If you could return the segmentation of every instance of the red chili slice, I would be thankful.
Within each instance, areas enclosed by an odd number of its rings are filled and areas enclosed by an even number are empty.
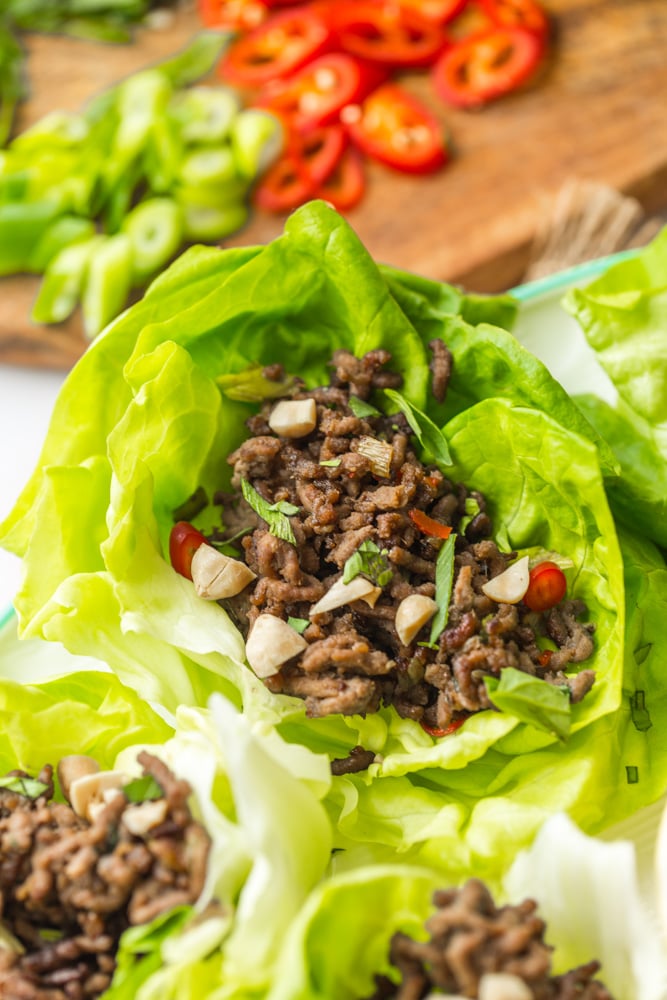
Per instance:
[[[169,544],[170,561],[174,569],[181,575],[192,580],[191,569],[192,560],[195,553],[200,546],[207,543],[206,537],[188,522],[180,521],[175,524],[171,530]]]
[[[332,174],[341,158],[347,142],[346,131],[339,125],[317,127],[307,133],[293,133],[290,137],[286,151],[266,173],[255,190],[254,200],[259,207],[272,212],[289,211],[315,196],[315,192]]]
[[[286,152],[266,172],[255,189],[253,196],[254,205],[266,211],[276,213],[288,212],[312,198],[313,185],[304,174],[301,164],[293,154]]]
[[[425,534],[443,539],[447,539],[452,531],[451,527],[443,524],[420,510],[417,509],[409,511],[409,516],[418,529]]]
[[[335,121],[341,109],[348,104],[361,100],[384,79],[384,72],[378,67],[363,62],[345,53],[331,52],[319,57],[285,79],[272,81],[261,91],[255,104],[283,116],[291,127],[302,130]]]
[[[296,70],[326,49],[331,41],[331,32],[324,19],[300,6],[298,10],[287,10],[273,14],[255,29],[232,43],[219,65],[220,75],[227,81],[238,86],[259,87],[277,77],[282,77]]]
[[[524,604],[533,612],[540,612],[550,609],[560,602],[566,593],[567,587],[566,577],[558,565],[552,561],[546,560],[537,564],[530,572],[529,585],[523,600]]]
[[[258,26],[269,14],[267,3],[256,0],[198,0],[198,11],[203,24],[211,28],[235,31],[246,31],[251,30]]]
[[[361,58],[395,67],[418,67],[430,64],[440,52],[447,41],[446,36],[439,25],[421,15],[414,9],[397,3],[375,2],[351,2],[338,3],[331,13],[331,23],[340,47],[345,51]]]
[[[322,199],[328,202],[339,212],[349,211],[361,200],[365,190],[365,176],[362,158],[356,149],[349,147],[344,151],[340,160],[329,177],[315,190],[313,197]]]
[[[467,4],[469,0],[397,0],[401,5],[416,11],[421,16],[438,24],[442,25],[447,23],[454,19],[463,9]]]
[[[421,173],[433,171],[444,165],[448,157],[445,135],[439,122],[422,103],[396,84],[387,83],[372,92],[361,105],[350,105],[341,111],[341,117],[354,143],[366,154],[391,167],[409,173]]]
[[[466,717],[454,720],[446,727],[441,727],[431,726],[421,720],[420,723],[421,727],[430,735],[436,738],[443,737],[452,733],[459,729],[463,725],[466,720]]]
[[[545,10],[534,0],[478,0],[478,2],[493,23],[500,26],[517,27],[533,32],[542,39],[547,37],[549,29],[549,21]]]
[[[533,32],[521,28],[495,27],[458,41],[446,50],[433,68],[433,81],[436,91],[443,101],[458,107],[466,108],[479,106],[504,95],[520,86],[534,73],[544,49],[540,40]]]

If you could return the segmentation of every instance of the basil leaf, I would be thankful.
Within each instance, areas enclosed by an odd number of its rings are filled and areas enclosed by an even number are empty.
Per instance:
[[[309,619],[294,618],[290,616],[287,620],[288,625],[301,635],[310,624]]]
[[[389,583],[393,576],[393,572],[389,566],[387,558],[388,553],[386,549],[381,550],[373,540],[365,539],[357,550],[346,560],[343,570],[343,583],[348,583],[360,574],[365,574],[376,586],[382,587]]]
[[[250,506],[266,523],[271,534],[296,546],[296,541],[288,517],[297,513],[300,508],[286,501],[280,501],[270,505],[247,480],[242,479],[241,484],[243,497]]]
[[[372,416],[373,417],[381,416],[382,415],[380,411],[369,403],[356,396],[350,396],[348,404],[354,415],[360,418]]]
[[[442,465],[451,465],[452,461],[446,439],[441,431],[428,416],[412,404],[396,390],[386,389],[385,394],[398,408],[404,415],[422,447],[436,462]]]
[[[447,623],[454,575],[454,558],[456,534],[452,533],[445,541],[438,554],[435,573],[435,598],[438,608],[432,621],[429,642],[429,646],[434,646]]]
[[[136,803],[163,798],[165,792],[152,776],[148,775],[133,780],[124,786],[122,790],[129,802]]]
[[[17,793],[31,799],[37,799],[48,790],[48,785],[38,780],[33,778],[14,775],[0,776],[0,787],[9,791]]]
[[[500,678],[485,677],[484,682],[490,699],[496,708],[514,716],[523,722],[554,735],[561,741],[565,741],[569,734],[571,719],[571,704],[569,691],[565,687],[557,686],[512,667],[506,667],[501,671]]]
[[[266,399],[275,399],[289,394],[296,387],[296,379],[292,376],[285,375],[279,380],[268,379],[264,374],[264,367],[258,363],[254,363],[239,373],[221,375],[216,378],[216,382],[226,397],[232,400],[252,403],[261,402]]]

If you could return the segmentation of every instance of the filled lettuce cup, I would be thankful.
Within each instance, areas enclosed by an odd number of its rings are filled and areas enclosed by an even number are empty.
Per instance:
[[[31,996],[53,1000],[104,997],[113,1000],[193,997],[261,997],[269,989],[284,935],[304,900],[329,869],[332,835],[321,799],[330,781],[327,759],[257,732],[221,695],[213,696],[207,709],[182,709],[171,726],[112,676],[91,671],[29,687],[0,681],[3,722],[11,715],[0,757],[0,994],[7,997]]]
[[[25,579],[15,602],[23,636],[37,635],[108,662],[123,682],[166,711],[206,705],[211,693],[222,694],[250,720],[293,746],[327,756],[334,772],[325,799],[342,864],[410,858],[452,875],[501,872],[552,811],[567,810],[588,830],[596,830],[660,794],[664,783],[656,766],[659,682],[627,646],[625,565],[606,490],[620,470],[612,451],[556,381],[508,332],[515,306],[508,297],[482,298],[376,266],[345,221],[322,203],[312,203],[290,217],[284,235],[264,248],[190,250],[93,344],[68,378],[56,406],[38,467],[2,530],[2,543],[24,557]],[[547,604],[532,601],[533,571],[547,568]],[[662,573],[659,552],[647,545],[636,557]],[[640,725],[638,692],[652,711],[652,726]],[[216,588],[230,576],[242,585],[234,594]],[[174,545],[175,525],[191,530]]]

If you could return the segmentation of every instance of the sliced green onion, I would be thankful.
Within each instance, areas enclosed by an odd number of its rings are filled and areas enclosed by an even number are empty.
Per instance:
[[[131,244],[133,283],[140,283],[157,273],[161,269],[175,256],[183,240],[184,223],[182,210],[175,200],[164,197],[150,199],[138,205],[127,217],[121,231],[128,236]]]
[[[104,238],[93,250],[90,257],[82,295],[82,306],[84,329],[86,335],[90,340],[97,336],[107,324],[123,310],[131,287],[133,270],[132,261],[133,257],[131,241],[125,233]]]
[[[456,534],[452,533],[444,542],[438,554],[435,573],[435,599],[438,609],[432,621],[429,641],[429,645],[435,645],[447,623],[454,575],[454,559]]]

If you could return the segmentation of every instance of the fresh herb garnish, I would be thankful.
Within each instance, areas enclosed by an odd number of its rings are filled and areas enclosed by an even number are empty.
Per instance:
[[[335,459],[324,460],[319,462],[319,466],[335,468],[340,465],[342,460],[339,458],[333,458]]]
[[[239,549],[233,544],[238,540],[254,530],[249,526],[241,529],[235,533],[230,538],[223,540],[209,539],[209,544],[223,554],[235,557],[239,555]]]
[[[637,784],[639,781],[639,771],[637,766],[631,765],[626,765],[626,779],[628,784]]]
[[[286,541],[296,546],[296,540],[288,517],[299,512],[300,508],[286,501],[279,501],[270,505],[246,479],[241,479],[241,485],[243,497],[253,510],[266,522],[270,533],[282,540]]]
[[[343,583],[347,584],[361,573],[369,578],[376,586],[382,587],[389,583],[393,576],[387,557],[388,549],[380,549],[373,540],[365,539],[357,550],[348,558],[344,565],[343,572]]]
[[[129,802],[136,803],[163,798],[165,793],[156,780],[151,775],[147,775],[140,778],[135,779],[123,786],[122,791]]]
[[[208,499],[207,494],[204,488],[200,486],[186,501],[172,512],[174,522],[183,521],[192,522],[196,516],[204,510],[208,504]]]
[[[480,505],[476,498],[472,497],[467,497],[464,504],[465,512],[459,523],[459,533],[463,534],[472,521],[481,511]]]
[[[385,389],[385,394],[398,408],[404,415],[422,447],[436,462],[442,465],[451,465],[452,461],[449,451],[448,444],[442,432],[428,416],[412,404],[403,396],[395,390]]]
[[[296,618],[290,616],[287,620],[288,625],[290,625],[294,630],[302,635],[306,628],[311,624],[309,619]]]
[[[434,647],[447,623],[454,575],[454,557],[456,534],[452,533],[444,542],[438,554],[435,572],[435,598],[438,608],[432,621],[428,646]]]
[[[285,375],[278,380],[265,377],[265,367],[255,362],[239,373],[221,375],[216,378],[216,382],[228,399],[243,402],[254,403],[261,402],[266,399],[273,399],[288,395],[296,387],[296,380],[293,376]]]
[[[15,775],[0,776],[0,787],[9,791],[17,793],[31,799],[37,799],[48,790],[48,786],[43,782],[33,778]]]
[[[348,404],[354,415],[360,418],[369,417],[376,417],[382,415],[380,411],[369,403],[356,396],[351,395],[349,399]]]
[[[636,690],[630,699],[631,720],[634,726],[639,732],[645,732],[653,726],[650,714],[646,706],[645,694],[645,690]]]
[[[484,682],[490,699],[496,708],[507,713],[532,726],[554,735],[561,741],[565,741],[569,734],[571,718],[571,703],[569,690],[565,687],[552,684],[512,667],[506,667],[501,671],[500,678],[484,677]]]

